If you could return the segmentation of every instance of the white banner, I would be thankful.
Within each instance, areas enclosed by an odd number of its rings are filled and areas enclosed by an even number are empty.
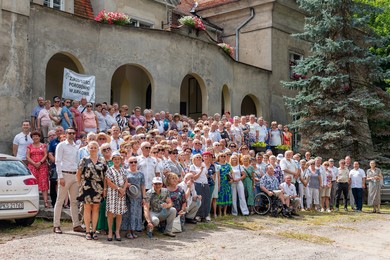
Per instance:
[[[87,97],[86,98],[88,102],[95,103],[95,76],[79,74],[71,70],[64,68],[63,85],[62,98],[65,98],[75,100],[79,100],[83,97]]]

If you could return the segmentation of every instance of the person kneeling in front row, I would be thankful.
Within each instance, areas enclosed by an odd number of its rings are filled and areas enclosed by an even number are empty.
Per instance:
[[[295,185],[292,184],[292,175],[288,175],[284,177],[285,183],[284,181],[280,186],[280,187],[283,193],[286,205],[286,206],[290,208],[291,212],[292,215],[299,216],[296,212],[300,204],[300,199],[296,191]],[[291,208],[290,206],[291,203]]]
[[[144,206],[144,215],[147,222],[147,234],[150,238],[152,235],[153,228],[159,225],[160,221],[166,220],[167,222],[164,234],[171,237],[175,237],[176,235],[172,233],[173,222],[176,216],[176,210],[173,206],[171,199],[169,196],[169,192],[166,188],[162,188],[162,177],[154,177],[152,181],[153,187],[146,194],[146,200]]]
[[[185,219],[186,224],[187,223],[196,224],[197,222],[195,219],[196,214],[201,205],[201,201],[202,197],[199,195],[197,195],[194,184],[193,174],[191,173],[187,173],[184,178],[182,182],[178,184],[184,191],[186,195],[187,203]]]

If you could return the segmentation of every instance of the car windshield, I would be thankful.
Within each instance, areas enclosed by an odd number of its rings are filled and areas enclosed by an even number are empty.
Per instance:
[[[384,176],[383,181],[384,185],[390,185],[390,176]]]
[[[26,166],[21,162],[20,161],[2,160],[0,162],[0,177],[4,177],[23,176],[30,175],[30,173]]]

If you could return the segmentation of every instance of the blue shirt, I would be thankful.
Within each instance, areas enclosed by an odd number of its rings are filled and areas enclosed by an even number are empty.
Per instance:
[[[56,148],[57,146],[60,142],[59,138],[56,138],[52,140],[49,144],[48,152],[53,154],[54,157],[55,155]],[[51,168],[55,168],[56,167],[55,163],[51,163],[50,166]]]
[[[267,190],[271,191],[275,190],[279,190],[279,183],[278,179],[274,176],[270,176],[267,174],[266,174],[261,178],[260,182],[260,186],[262,186],[266,188]]]

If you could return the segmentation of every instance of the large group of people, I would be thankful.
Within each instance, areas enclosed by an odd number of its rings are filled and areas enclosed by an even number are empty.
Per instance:
[[[53,107],[51,101],[38,98],[38,106],[33,109],[31,119],[22,122],[22,132],[16,135],[13,142],[13,154],[23,160],[37,180],[46,208],[54,207],[53,232],[61,234],[60,220],[62,208],[69,205],[74,231],[84,232],[87,240],[98,239],[98,233],[106,232],[108,241],[121,241],[121,231],[125,232],[126,238],[135,239],[143,229],[149,237],[153,236],[154,229],[158,229],[168,236],[174,237],[176,232],[184,231],[185,225],[208,221],[229,214],[246,216],[254,213],[256,205],[255,196],[261,192],[277,197],[283,205],[282,214],[287,217],[298,215],[299,211],[312,210],[323,212],[339,211],[340,199],[344,201],[344,210],[348,210],[348,198],[352,209],[358,212],[362,210],[363,192],[368,182],[368,204],[373,206],[373,212],[380,213],[380,182],[383,176],[373,160],[366,172],[348,156],[338,162],[338,168],[332,158],[325,160],[319,157],[313,158],[308,150],[303,157],[289,149],[282,154],[275,154],[276,147],[283,144],[291,148],[292,136],[287,127],[273,122],[269,126],[262,117],[257,118],[253,115],[231,117],[229,112],[210,116],[203,114],[197,120],[178,114],[171,114],[165,111],[156,112],[136,106],[131,113],[126,105],[100,103],[92,105],[84,97],[79,101],[65,99],[62,105],[60,97],[53,97]],[[269,149],[257,153],[251,150],[253,143],[264,142]],[[79,207],[83,212],[83,222],[79,218]]]

